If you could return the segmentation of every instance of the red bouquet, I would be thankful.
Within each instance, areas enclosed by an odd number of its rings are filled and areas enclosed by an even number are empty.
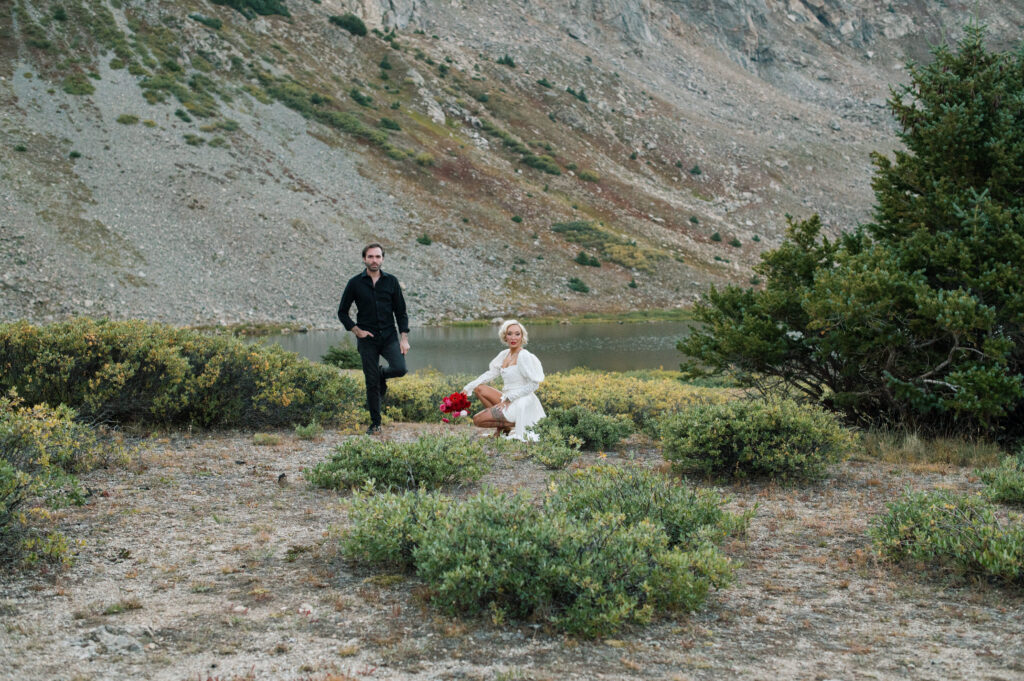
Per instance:
[[[439,408],[441,412],[448,416],[442,416],[442,422],[449,423],[456,418],[467,416],[470,405],[469,399],[463,392],[455,392],[443,399]]]

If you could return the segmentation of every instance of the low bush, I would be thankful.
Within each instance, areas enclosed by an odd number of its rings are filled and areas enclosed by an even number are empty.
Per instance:
[[[295,428],[296,437],[302,440],[318,440],[322,435],[324,430],[322,426],[314,420],[308,424],[304,425],[297,425]]]
[[[769,401],[738,400],[721,404],[695,407],[665,419],[660,429],[664,448],[664,456],[679,472],[704,476],[731,477],[763,476],[778,479],[814,479],[824,475],[829,465],[839,461],[852,445],[851,435],[838,425],[834,417],[817,407],[800,405],[790,400]]]
[[[367,28],[364,22],[357,16],[351,13],[347,13],[342,15],[333,15],[329,17],[329,21],[347,31],[353,35],[360,36],[367,36]]]
[[[1017,584],[1024,583],[1024,519],[1016,515],[1001,523],[993,505],[981,497],[957,495],[946,491],[925,492],[906,492],[896,501],[888,505],[888,510],[873,520],[869,532],[876,549],[882,557],[895,561],[955,572],[967,576],[979,576]]]
[[[1024,506],[1024,456],[1019,455],[1015,457],[1005,457],[998,467],[980,471],[979,476],[986,485],[986,495],[993,501],[1020,506]]]
[[[468,437],[424,435],[414,442],[400,442],[384,441],[368,437],[353,438],[340,445],[328,460],[317,465],[306,472],[307,479],[319,486],[336,489],[370,486],[388,490],[397,489],[435,489],[448,484],[460,484],[478,480],[489,468],[488,456],[479,442],[472,442]]]
[[[139,321],[118,322],[77,319],[41,327],[22,322],[0,325],[0,391],[15,389],[28,404],[67,404],[89,421],[162,425],[194,424],[205,427],[285,427],[313,420],[323,423],[359,422],[364,392],[361,380],[340,374],[334,369],[308,361],[275,345],[249,345],[230,337],[205,335],[195,331]]]
[[[628,416],[618,415],[608,415],[596,412],[582,406],[576,405],[571,407],[549,409],[545,421],[549,420],[556,425],[564,436],[575,436],[581,440],[583,448],[590,450],[599,450],[613,447],[634,431],[634,424]]]
[[[652,521],[666,533],[670,546],[695,546],[707,540],[719,541],[727,536],[738,536],[745,533],[753,511],[738,515],[732,515],[723,510],[724,499],[711,490],[694,490],[685,485],[675,483],[659,473],[635,466],[622,467],[600,465],[560,474],[553,479],[544,505],[545,513],[566,514],[583,520],[602,514],[621,515],[626,523],[635,523],[644,520]]]
[[[415,568],[413,552],[422,542],[425,528],[443,520],[453,500],[449,496],[423,490],[415,490],[397,494],[371,494],[366,491],[358,492],[354,495],[348,507],[348,518],[351,526],[341,539],[341,550],[349,557],[369,564],[409,571]]]
[[[350,338],[346,337],[337,343],[329,347],[325,353],[321,358],[321,362],[343,369],[361,369],[362,365],[362,361],[358,351]]]
[[[63,564],[71,563],[70,547],[64,536],[47,528],[51,516],[50,509],[83,503],[84,495],[74,474],[103,465],[130,463],[134,452],[116,439],[100,437],[95,430],[74,421],[75,413],[66,406],[52,408],[46,405],[27,406],[14,394],[9,397],[0,397],[0,564],[16,561],[31,564],[42,561]],[[37,500],[43,504],[30,505]]]
[[[253,19],[257,15],[279,15],[287,17],[291,15],[281,0],[210,0],[214,4],[227,6],[239,12],[249,19]]]
[[[561,171],[557,163],[551,156],[545,155],[537,155],[530,153],[526,153],[521,157],[521,162],[531,167],[552,175],[560,175]]]
[[[595,257],[588,254],[584,251],[580,251],[574,259],[575,262],[581,265],[595,267],[600,267],[601,265],[600,261]]]
[[[443,398],[460,389],[472,379],[467,375],[454,375],[443,374],[435,370],[421,370],[397,380],[388,382],[388,410],[391,417],[397,421],[438,422],[441,417],[439,407]]]
[[[635,485],[627,475],[602,466],[588,474],[583,483],[564,482],[539,507],[525,494],[506,494],[488,489],[459,503],[421,491],[371,496],[356,495],[348,515],[354,524],[341,543],[348,556],[387,567],[414,570],[426,581],[432,603],[450,613],[487,614],[497,625],[509,620],[545,621],[568,633],[590,637],[610,634],[631,623],[647,623],[657,612],[694,609],[704,601],[709,590],[729,583],[733,567],[711,540],[741,527],[742,523],[722,512],[710,497],[699,500],[672,492],[656,493],[642,509],[639,497],[631,505],[596,499],[595,492],[614,499],[631,496],[614,494],[623,481],[647,492],[658,489],[658,474],[646,473],[647,487]],[[690,534],[685,536],[681,523],[674,539],[667,533],[663,518],[687,517]],[[696,504],[698,509],[664,507]],[[614,509],[629,508],[629,514]]]
[[[372,105],[372,97],[363,93],[358,88],[352,87],[349,92],[350,97],[360,106],[369,107]]]
[[[600,175],[594,171],[585,169],[579,171],[578,176],[580,179],[584,181],[596,183],[600,181]]]
[[[89,95],[95,93],[95,88],[89,81],[88,77],[82,73],[72,73],[65,77],[62,82],[62,90],[68,94],[75,95]]]
[[[575,276],[568,279],[568,286],[570,290],[580,293],[588,293],[590,290],[589,286],[583,281]]]
[[[188,16],[195,21],[204,25],[213,30],[219,30],[223,27],[223,23],[220,19],[213,17],[207,17],[197,13],[193,13]]]
[[[538,390],[538,396],[546,410],[569,409],[578,406],[592,412],[609,416],[625,415],[632,419],[636,429],[655,436],[658,422],[662,417],[698,405],[724,402],[731,399],[730,392],[721,389],[696,387],[685,384],[675,378],[657,377],[648,379],[612,372],[576,369],[569,372],[548,375]]]
[[[521,453],[539,463],[545,467],[554,470],[562,470],[578,458],[583,441],[578,437],[564,434],[555,421],[545,417],[531,429],[538,435],[538,440],[534,442],[517,444]]]

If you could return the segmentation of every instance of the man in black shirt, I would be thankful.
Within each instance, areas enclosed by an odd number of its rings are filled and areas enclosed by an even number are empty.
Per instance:
[[[381,270],[385,250],[379,243],[371,243],[363,249],[362,254],[365,270],[348,281],[339,305],[338,316],[345,328],[356,336],[366,384],[367,404],[371,421],[366,434],[376,434],[380,432],[382,400],[387,391],[386,379],[401,377],[407,373],[405,356],[410,347],[408,340],[409,327],[406,306],[400,285],[396,277]],[[353,301],[357,307],[357,316],[354,322],[348,314]],[[387,368],[380,367],[381,356],[387,363]]]

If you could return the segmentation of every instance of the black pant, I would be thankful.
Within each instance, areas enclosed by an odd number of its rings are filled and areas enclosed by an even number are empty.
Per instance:
[[[385,338],[371,337],[358,339],[357,346],[361,358],[366,387],[367,405],[372,425],[381,425],[381,389],[380,378],[382,374],[387,379],[404,376],[407,372],[405,357],[401,352],[398,335],[390,334]],[[379,363],[382,356],[387,363],[387,367],[382,370]]]

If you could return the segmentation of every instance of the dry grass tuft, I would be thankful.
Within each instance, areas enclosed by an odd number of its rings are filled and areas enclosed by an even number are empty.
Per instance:
[[[946,467],[987,467],[997,465],[1004,455],[1004,451],[997,444],[983,440],[964,437],[950,437],[928,438],[912,432],[886,431],[869,431],[862,436],[862,451],[867,458],[891,463],[909,465],[917,472],[944,472]]]

